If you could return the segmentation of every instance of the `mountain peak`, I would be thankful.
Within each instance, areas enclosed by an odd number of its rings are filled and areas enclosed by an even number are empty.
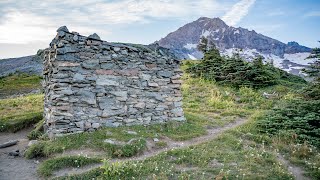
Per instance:
[[[283,58],[285,54],[289,54],[309,52],[312,50],[307,47],[302,46],[295,42],[290,42],[286,44],[274,39],[255,32],[254,30],[250,31],[247,29],[241,27],[237,28],[229,26],[222,20],[220,18],[216,18],[200,17],[200,18],[181,27],[177,30],[169,34],[164,38],[163,38],[156,42],[161,46],[167,48],[176,50],[178,52],[178,56],[182,58],[190,58],[190,54],[191,55],[198,58],[202,56],[201,52],[196,49],[196,46],[199,42],[200,38],[203,36],[207,38],[216,45],[219,50],[224,51],[235,49],[248,49],[262,54],[273,55]]]
[[[228,25],[221,19],[217,17],[213,18],[204,17],[200,17],[197,21],[196,19],[196,22],[201,23],[205,22],[206,25],[221,27],[228,27]]]

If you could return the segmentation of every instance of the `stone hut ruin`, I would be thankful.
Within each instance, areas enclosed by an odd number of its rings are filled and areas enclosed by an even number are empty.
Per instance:
[[[154,45],[147,46],[115,43],[111,43],[101,40],[97,34],[90,35],[89,37],[82,36],[75,32],[70,33],[65,26],[57,30],[58,33],[51,43],[50,48],[46,49],[44,57],[44,87],[45,91],[44,112],[46,132],[52,137],[64,134],[91,131],[104,126],[112,127],[136,125],[146,125],[171,121],[185,121],[182,106],[182,97],[180,89],[181,83],[180,77],[182,73],[179,67],[179,62],[167,49]]]

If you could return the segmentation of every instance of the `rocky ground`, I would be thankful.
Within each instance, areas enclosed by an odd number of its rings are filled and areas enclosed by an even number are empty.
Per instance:
[[[29,141],[26,136],[30,132],[32,128],[28,128],[23,130],[16,133],[0,133],[0,144],[10,141],[15,140],[19,140],[18,144],[10,147],[0,149],[0,180],[22,180],[39,179],[36,172],[39,161],[37,160],[28,160],[23,157],[23,152],[28,147]]]

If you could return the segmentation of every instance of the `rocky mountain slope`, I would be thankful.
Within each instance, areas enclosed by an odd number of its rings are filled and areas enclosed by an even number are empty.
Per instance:
[[[20,73],[36,74],[41,75],[42,73],[42,66],[43,68],[42,62],[41,55],[42,57],[42,52],[40,49],[36,55],[21,57],[18,58],[0,59],[0,77],[3,77],[9,75],[9,74]]]
[[[184,59],[200,59],[204,55],[196,49],[197,44],[202,36],[206,37],[217,46],[217,47],[223,54],[231,56],[233,53],[238,52],[245,58],[250,61],[255,57],[259,55],[265,56],[265,61],[272,62],[278,67],[294,74],[301,74],[300,70],[308,66],[308,63],[313,61],[304,59],[309,56],[311,49],[307,47],[299,45],[297,42],[290,42],[286,44],[279,41],[250,30],[239,27],[239,28],[228,26],[225,22],[218,18],[212,18],[202,17],[195,21],[185,25],[156,42],[161,46],[168,48],[174,51],[179,58]]]

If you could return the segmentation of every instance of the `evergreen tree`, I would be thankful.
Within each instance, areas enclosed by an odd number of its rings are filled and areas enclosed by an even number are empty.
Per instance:
[[[314,63],[312,64],[311,65],[309,69],[304,69],[304,72],[308,74],[310,78],[311,76],[313,79],[314,77],[313,82],[311,85],[304,89],[304,93],[307,98],[314,99],[320,99],[320,48],[315,48],[314,50],[313,48],[311,55],[307,58],[314,58],[316,59]]]
[[[315,58],[316,60],[312,65],[311,63],[310,69],[305,69],[305,71],[309,76],[314,78],[314,82],[316,83],[320,83],[320,48],[315,48],[314,50],[313,48],[311,55],[307,58]]]
[[[251,62],[246,61],[240,57],[239,53],[234,54],[232,57],[225,56],[221,56],[220,51],[213,45],[215,44],[209,42],[206,38],[202,37],[198,46],[199,50],[204,51],[204,56],[202,60],[198,63],[196,63],[188,68],[187,67],[187,72],[199,77],[210,80],[225,84],[229,84],[235,87],[248,86],[255,88],[259,88],[273,85],[278,83],[282,80],[297,83],[306,83],[302,78],[289,74],[284,71],[274,67],[272,65],[263,63],[263,57],[259,57]]]

